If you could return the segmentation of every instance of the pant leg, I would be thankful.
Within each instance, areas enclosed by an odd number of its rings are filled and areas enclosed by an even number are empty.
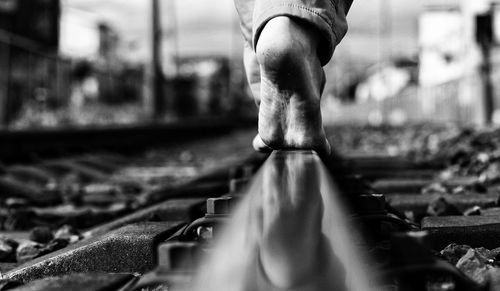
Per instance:
[[[255,49],[260,33],[267,22],[271,19],[278,16],[287,16],[305,21],[317,28],[318,33],[322,34],[322,40],[318,54],[322,65],[326,65],[332,57],[335,48],[340,42],[347,31],[347,27],[346,16],[351,6],[353,0],[234,0],[240,19],[240,25],[242,33],[246,42],[246,46]],[[250,83],[254,86],[252,80],[260,80],[251,76],[260,76],[259,66],[254,65],[250,68],[246,68]],[[246,53],[244,58],[257,58],[253,55]],[[247,60],[246,63],[250,64],[254,64],[256,60]]]
[[[251,46],[252,41],[252,36],[253,16],[255,4],[255,0],[234,0],[235,6],[239,16],[240,20],[240,27],[244,38],[247,44]]]
[[[286,15],[303,19],[314,24],[318,22],[318,29],[328,35],[330,34],[322,29],[324,25],[321,20],[315,18],[319,17],[323,19],[336,37],[334,44],[338,44],[346,32],[347,26],[345,18],[354,0],[290,0],[286,1],[280,0],[234,0],[236,8],[240,18],[240,22],[242,33],[246,41],[251,44],[253,43],[254,35],[260,33],[263,25],[272,18],[281,15]],[[305,13],[301,13],[300,10],[305,10]]]
[[[295,18],[308,23],[315,27],[322,38],[320,45],[319,57],[322,65],[326,65],[332,57],[335,48],[340,42],[346,33],[347,29],[346,15],[352,3],[352,0],[290,0],[286,1],[282,0],[255,0],[252,28],[252,44],[255,51],[260,34],[266,23],[271,19],[278,16],[287,16],[291,18]]]

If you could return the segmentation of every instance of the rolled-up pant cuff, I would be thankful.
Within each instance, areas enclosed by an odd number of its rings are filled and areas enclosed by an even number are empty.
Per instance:
[[[305,5],[303,0],[281,1],[283,0],[269,0],[265,1],[257,1],[253,16],[252,45],[255,51],[257,44],[260,35],[267,22],[272,19],[279,16],[285,16],[303,21],[312,25],[318,32],[321,36],[321,41],[318,50],[318,56],[322,65],[326,65],[332,57],[334,50],[347,31],[347,26],[344,9],[333,2],[339,0],[330,0],[316,1],[321,3],[321,5]]]

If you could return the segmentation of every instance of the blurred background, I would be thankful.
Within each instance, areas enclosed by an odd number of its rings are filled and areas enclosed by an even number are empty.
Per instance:
[[[255,118],[256,110],[247,87],[242,65],[242,39],[239,29],[239,22],[232,0],[219,0],[215,3],[201,0],[127,0],[0,0],[0,128],[12,130],[40,128],[125,125],[176,122],[197,117],[214,117]],[[328,81],[324,96],[323,115],[326,123],[360,123],[400,125],[425,122],[450,122],[466,125],[500,124],[500,90],[494,81],[500,78],[497,62],[499,55],[497,45],[500,41],[500,6],[492,0],[427,0],[423,1],[401,0],[355,1],[348,16],[349,32],[337,49],[334,58],[326,68]]]
[[[327,82],[322,101],[325,135],[339,156],[324,159],[328,168],[308,154],[274,153],[266,167],[281,178],[275,180],[257,172],[268,156],[255,153],[251,146],[257,123],[257,109],[249,91],[243,67],[243,41],[233,0],[0,0],[0,274],[0,291],[10,279],[26,281],[76,272],[89,272],[88,277],[64,278],[63,290],[88,290],[87,282],[110,282],[118,288],[118,279],[101,280],[92,273],[147,274],[138,281],[169,282],[173,278],[186,283],[197,244],[204,254],[206,243],[218,238],[220,225],[239,201],[254,201],[240,198],[242,194],[279,193],[279,186],[293,194],[303,188],[321,190],[326,215],[324,221],[343,222],[338,217],[346,214],[360,225],[367,240],[340,241],[339,246],[363,245],[375,258],[373,266],[389,275],[387,290],[477,290],[500,290],[499,235],[500,209],[500,0],[355,0],[348,16],[349,31],[325,69]],[[269,203],[270,207],[246,203],[250,220],[239,220],[236,234],[247,239],[246,226],[260,225],[261,213],[274,225],[282,224],[285,203]],[[391,240],[393,234],[416,229],[429,230],[436,256],[427,254],[423,233],[409,233]],[[342,193],[353,204],[352,212],[337,211],[341,201],[324,193]],[[259,241],[268,234],[250,231],[248,238]],[[239,257],[248,258],[261,253],[255,246]],[[301,172],[307,173],[308,179],[280,179]],[[445,258],[458,269],[440,267],[438,259]],[[138,276],[120,280],[131,288]],[[475,279],[477,289],[459,285]],[[294,210],[302,210],[318,203],[309,201]],[[313,165],[319,171],[302,171],[305,165]],[[294,190],[294,181],[308,182]],[[331,187],[330,173],[339,187]],[[400,270],[418,270],[419,276]],[[298,227],[297,237],[307,234]],[[257,197],[263,201],[280,199]],[[258,272],[252,268],[242,274]]]

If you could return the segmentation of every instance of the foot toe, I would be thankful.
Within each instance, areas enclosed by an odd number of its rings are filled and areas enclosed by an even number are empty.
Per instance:
[[[269,153],[273,151],[273,149],[265,144],[259,135],[257,134],[253,140],[252,144],[254,149],[257,151],[265,153]]]

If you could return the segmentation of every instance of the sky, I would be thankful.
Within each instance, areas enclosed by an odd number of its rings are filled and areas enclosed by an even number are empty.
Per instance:
[[[228,55],[240,55],[242,44],[237,17],[232,0],[160,0],[164,32],[164,52],[167,56],[176,51],[173,40],[173,35],[169,29],[178,24],[178,50],[181,55],[205,55],[209,54]],[[96,50],[95,33],[95,23],[100,20],[105,20],[117,29],[128,51],[128,55],[138,60],[145,60],[149,59],[150,43],[150,0],[63,0],[62,41],[62,53],[73,55],[85,55],[85,51]],[[417,50],[417,18],[423,1],[407,0],[355,0],[348,16],[350,31],[338,50],[340,56],[345,54],[367,58],[375,58],[381,54],[380,50],[390,49],[391,53],[402,54],[410,54]],[[378,32],[382,32],[386,36],[379,39]],[[176,14],[177,21],[173,20]]]
[[[172,40],[174,35],[169,30],[177,22],[178,30],[179,51],[184,55],[201,54],[231,54],[233,49],[238,51],[242,44],[238,26],[237,17],[231,0],[214,0],[219,5],[213,5],[214,1],[198,0],[181,0],[175,1],[176,7],[172,7],[173,0],[160,0],[162,21],[166,42],[164,46],[167,54],[173,50]],[[124,42],[131,43],[130,47],[136,50],[132,53],[139,58],[145,58],[149,55],[150,47],[151,9],[150,11],[151,0],[63,0],[62,29],[63,33],[62,48],[63,52],[72,53],[71,50],[78,50],[79,46],[81,51],[92,49],[94,45],[92,40],[87,46],[83,43],[91,37],[89,33],[81,35],[81,30],[91,30],[94,23],[99,20],[103,20],[109,23],[118,30]],[[86,22],[87,26],[82,28],[81,22]],[[176,15],[178,17],[176,22],[171,18]],[[174,8],[177,13],[172,12]]]

